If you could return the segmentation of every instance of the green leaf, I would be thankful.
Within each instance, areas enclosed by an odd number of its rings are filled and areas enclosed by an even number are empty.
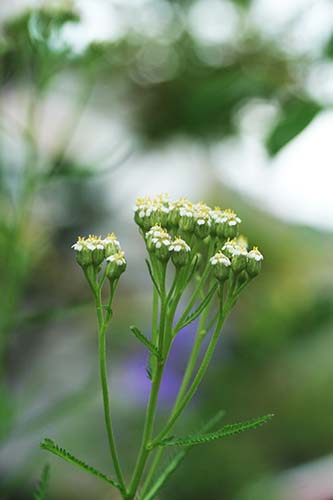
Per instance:
[[[93,467],[87,464],[81,460],[77,458],[63,448],[59,447],[55,442],[48,438],[45,438],[41,444],[41,448],[48,451],[70,463],[82,469],[100,479],[108,483],[121,490],[121,486],[115,481],[104,474],[100,472]]]
[[[46,491],[48,486],[50,473],[50,467],[47,463],[43,468],[41,476],[34,496],[34,500],[45,500],[46,498]]]
[[[176,326],[175,331],[177,332],[179,331],[192,322],[199,316],[208,305],[212,299],[215,293],[218,286],[216,283],[210,290],[203,301],[201,303],[194,312],[185,318],[184,321],[177,325]]]
[[[158,478],[148,493],[145,495],[143,500],[153,500],[162,487],[168,479],[176,470],[180,465],[191,448],[190,446],[185,449],[179,451],[169,464],[165,467],[162,474]],[[204,432],[208,431],[218,423],[223,417],[225,413],[222,409],[206,423],[200,430],[200,432]]]
[[[182,438],[166,438],[156,445],[158,446],[191,446],[205,443],[219,439],[225,437],[237,434],[257,427],[262,425],[270,420],[273,416],[273,414],[263,416],[241,423],[237,423],[225,425],[220,429],[214,432],[201,434],[196,434],[192,435]]]
[[[276,154],[287,144],[306,128],[317,114],[321,111],[322,107],[314,101],[306,99],[293,98],[286,102],[282,110],[282,114],[266,141],[266,146],[270,155],[273,156]]]
[[[148,348],[150,352],[160,360],[162,359],[162,356],[158,348],[134,325],[132,325],[129,327],[132,332],[138,339],[141,342]]]

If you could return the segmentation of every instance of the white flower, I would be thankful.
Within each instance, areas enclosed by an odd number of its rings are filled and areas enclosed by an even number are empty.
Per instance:
[[[247,255],[247,249],[244,243],[239,243],[237,239],[232,239],[234,240],[229,240],[223,245],[222,250],[223,251],[224,251],[229,255],[233,257],[235,256],[242,255]]]
[[[117,236],[113,233],[108,233],[106,237],[103,240],[103,244],[106,245],[110,245],[108,244],[115,245],[115,247],[120,248],[120,244],[116,237]]]
[[[190,252],[191,250],[190,246],[182,239],[178,237],[176,238],[175,238],[169,248],[171,251],[176,252],[182,252],[180,251]]]
[[[119,266],[126,264],[125,256],[123,251],[121,250],[118,251],[118,252],[114,254],[107,257],[106,261],[109,262],[114,262]]]
[[[262,261],[264,258],[263,256],[257,247],[253,247],[253,249],[247,253],[248,260],[249,259],[250,259],[254,260],[258,262]]]
[[[214,256],[210,258],[210,262],[212,266],[216,266],[217,264],[221,264],[226,267],[228,267],[232,264],[231,263],[230,259],[226,256],[220,251],[221,252],[217,252]]]

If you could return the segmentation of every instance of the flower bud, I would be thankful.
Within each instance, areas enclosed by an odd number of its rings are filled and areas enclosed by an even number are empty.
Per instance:
[[[263,259],[263,256],[257,247],[253,247],[253,248],[247,255],[247,263],[246,268],[248,275],[252,278],[253,278],[259,274],[260,272]]]
[[[136,201],[136,205],[134,208],[134,219],[137,225],[146,231],[153,225],[151,217],[154,209],[151,198],[147,196],[143,198],[138,198]]]
[[[169,205],[168,226],[173,227],[178,227],[180,218],[180,209],[184,208],[189,205],[191,205],[187,198],[179,198],[178,200],[169,202]]]
[[[160,225],[154,225],[146,234],[147,248],[149,252],[153,252],[157,258],[163,261],[167,261],[170,256],[170,252],[171,238],[167,231],[165,231]]]
[[[107,257],[117,252],[120,248],[120,244],[116,237],[117,236],[113,233],[108,233],[106,237],[103,240],[104,247],[105,251],[105,257]]]
[[[194,206],[195,226],[195,234],[199,239],[204,239],[210,234],[211,224],[210,209],[207,205],[202,203],[199,203]]]
[[[232,239],[239,235],[239,224],[241,223],[241,219],[231,210],[227,209],[223,211],[221,231],[225,239]],[[218,236],[221,237],[220,233]]]
[[[230,259],[232,264],[232,268],[235,273],[239,273],[245,269],[247,265],[247,248],[244,244],[244,240],[240,239],[232,239],[234,240],[229,240],[223,245],[222,250]]]
[[[177,236],[172,243],[169,248],[171,252],[172,260],[172,261],[176,267],[180,267],[184,266],[189,263],[190,257],[191,248],[190,247],[184,240],[178,237]]]
[[[169,196],[166,192],[165,194],[160,194],[155,197],[152,202],[152,212],[151,219],[152,225],[159,225],[163,227],[167,227],[169,222],[169,217],[170,207]]]
[[[92,235],[88,235],[90,236],[86,239],[79,237],[78,242],[71,246],[76,252],[77,263],[83,267],[93,264],[95,266],[99,266],[103,261],[105,257],[104,246],[103,240],[99,237]]]
[[[227,256],[225,255],[220,251],[221,252],[217,252],[214,256],[210,258],[210,262],[213,268],[213,273],[216,278],[221,282],[223,282],[228,279],[231,265],[231,262]]]
[[[126,269],[127,264],[124,256],[124,252],[122,250],[118,250],[118,252],[117,252],[112,255],[108,256],[106,260],[107,262],[106,272],[107,278],[111,281],[118,279],[121,275]]]
[[[185,205],[179,209],[179,222],[178,220],[179,229],[185,232],[189,233],[193,233],[195,226],[195,222],[194,212],[192,206],[192,204],[189,204]]]

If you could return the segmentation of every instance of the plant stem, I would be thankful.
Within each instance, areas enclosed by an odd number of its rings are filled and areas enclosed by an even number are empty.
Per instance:
[[[106,332],[111,316],[111,308],[109,308],[104,319],[103,312],[103,308],[101,298],[101,292],[100,289],[96,292],[96,307],[98,322],[99,352],[99,357],[100,375],[103,397],[104,415],[109,447],[117,478],[121,486],[123,491],[126,491],[125,483],[123,477],[119,461],[114,435],[110,410],[110,403],[107,378],[106,355]]]
[[[230,308],[225,312],[220,314],[217,324],[204,357],[197,373],[190,388],[181,402],[174,410],[171,415],[164,429],[160,433],[150,444],[150,448],[157,446],[160,441],[167,435],[182,412],[192,398],[196,391],[207,369],[214,351],[222,327],[225,319]]]
[[[196,337],[184,376],[183,380],[174,405],[172,412],[174,412],[184,395],[187,388],[195,366],[200,350],[201,345],[204,338],[203,330],[208,314],[209,308],[206,309],[202,315],[199,323]],[[157,468],[162,456],[164,449],[162,446],[157,451],[155,455],[154,459],[147,476],[142,490],[143,499]]]
[[[129,492],[125,498],[128,500],[134,499],[138,487],[150,452],[147,446],[152,437],[159,392],[165,365],[165,358],[163,355],[163,361],[158,361],[155,374],[154,373],[150,396],[148,404],[141,445],[129,490]],[[160,270],[161,309],[158,336],[158,347],[160,352],[164,352],[165,339],[168,339],[171,335],[171,330],[168,332],[166,327],[170,325],[170,315],[167,314],[167,310],[168,302],[166,294],[166,264],[163,264]]]

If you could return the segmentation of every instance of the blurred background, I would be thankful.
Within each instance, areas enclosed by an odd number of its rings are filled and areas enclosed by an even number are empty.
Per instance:
[[[50,500],[118,499],[117,494],[86,474],[39,450],[39,442],[48,435],[84,460],[107,473],[108,456],[98,381],[96,325],[88,287],[70,249],[78,234],[116,232],[127,255],[128,267],[117,292],[109,367],[117,437],[126,474],[131,472],[139,443],[149,383],[145,373],[146,354],[127,329],[133,322],[149,332],[151,288],[144,263],[144,248],[132,219],[136,196],[162,192],[235,209],[243,221],[243,232],[262,249],[265,257],[262,275],[244,292],[227,325],[208,374],[178,428],[195,429],[222,407],[226,411],[225,422],[241,421],[273,411],[274,421],[259,430],[193,449],[158,498],[178,500],[333,500],[333,251],[332,147],[333,121],[333,0],[104,0],[49,1],[2,0],[0,10],[0,500],[31,499],[44,462],[51,462]],[[170,409],[194,332],[188,328],[176,342],[160,402],[161,417]],[[173,458],[169,451],[161,468]]]

